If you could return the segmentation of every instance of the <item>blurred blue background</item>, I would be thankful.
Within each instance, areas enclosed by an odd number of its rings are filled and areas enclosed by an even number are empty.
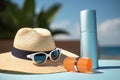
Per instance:
[[[76,0],[72,1],[66,0],[46,0],[40,1],[42,0],[36,0],[36,12],[39,12],[43,7],[46,8],[47,8],[54,3],[61,3],[63,5],[61,9],[54,20],[54,21],[51,28],[53,29],[58,28],[62,28],[69,32],[72,35],[58,35],[54,38],[57,40],[78,40],[80,39],[80,35],[79,22],[80,21],[79,18],[80,11],[86,9],[95,9],[97,13],[97,22],[98,40],[100,45],[103,46],[120,46],[120,14],[120,4],[119,6],[120,0],[102,0],[98,1],[94,0]],[[21,7],[24,1],[25,0],[11,0],[15,3],[16,3]]]

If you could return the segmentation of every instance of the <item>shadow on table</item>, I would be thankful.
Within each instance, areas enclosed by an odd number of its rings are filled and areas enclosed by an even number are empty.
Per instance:
[[[98,70],[93,70],[92,72],[88,72],[88,74],[99,74],[104,73]]]
[[[94,71],[88,73],[92,74],[98,74],[105,73],[98,70],[101,69],[120,69],[120,66],[101,66],[99,67],[97,68],[99,69],[93,70]]]
[[[9,74],[22,75],[39,75],[50,74],[59,73],[63,73],[61,72],[48,73],[30,73],[17,71],[5,70],[0,69],[0,73]]]
[[[97,69],[120,69],[120,66],[101,66]]]
[[[29,73],[16,71],[4,70],[0,69],[0,73],[13,74],[20,74],[24,75],[27,74],[31,75],[33,73]]]

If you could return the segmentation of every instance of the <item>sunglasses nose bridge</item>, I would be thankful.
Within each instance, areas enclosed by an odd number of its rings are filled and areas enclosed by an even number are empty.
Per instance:
[[[52,60],[51,55],[52,52],[51,51],[48,55],[46,52],[46,59],[48,59]]]

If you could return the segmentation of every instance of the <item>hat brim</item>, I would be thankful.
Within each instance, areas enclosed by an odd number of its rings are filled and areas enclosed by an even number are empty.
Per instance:
[[[62,48],[61,53],[62,53],[60,59],[55,62],[49,60],[44,64],[38,66],[33,64],[33,61],[29,60],[22,59],[14,57],[11,53],[12,52],[0,53],[0,72],[5,71],[10,71],[24,73],[34,73],[38,74],[36,73],[41,74],[50,73],[65,72],[66,70],[64,68],[63,64],[62,66],[64,58],[67,57],[77,57],[79,56],[75,54],[70,52],[63,49]]]

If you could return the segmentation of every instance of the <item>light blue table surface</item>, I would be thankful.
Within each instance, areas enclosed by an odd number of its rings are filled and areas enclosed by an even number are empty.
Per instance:
[[[91,74],[83,73],[67,72],[58,73],[52,74],[46,74],[42,75],[38,74],[37,75],[23,74],[14,74],[0,73],[0,80],[120,80],[120,60],[99,60],[99,69],[97,69],[97,73]]]

